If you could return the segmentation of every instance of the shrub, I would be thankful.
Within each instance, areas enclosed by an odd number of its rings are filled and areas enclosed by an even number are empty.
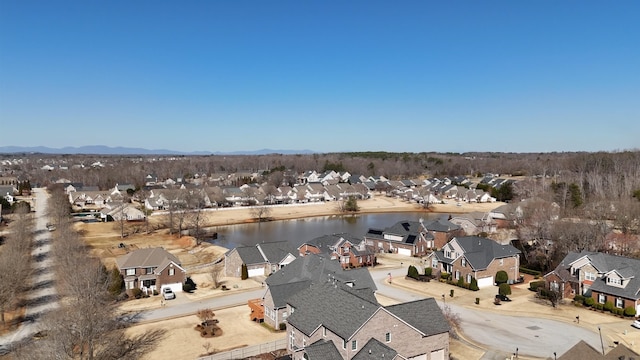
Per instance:
[[[538,291],[538,288],[546,286],[545,285],[545,281],[535,281],[530,283],[530,290],[536,292]]]
[[[124,290],[124,284],[123,277],[118,269],[114,267],[111,272],[109,282],[108,288],[108,292],[116,299],[120,293]]]
[[[132,296],[137,299],[140,299],[142,295],[142,290],[138,288],[135,288],[131,290],[131,292]]]
[[[408,271],[407,276],[411,278],[417,279],[419,278],[419,274],[417,269],[415,266],[411,265],[410,265],[408,269]]]
[[[450,278],[450,274],[446,272],[442,272],[441,275],[441,279],[448,280]]]
[[[501,270],[496,273],[495,280],[496,284],[498,285],[509,282],[508,281],[508,275],[506,271]]]
[[[478,291],[479,289],[478,284],[477,286],[477,281],[474,276],[473,278],[472,276],[471,281],[471,282],[469,286],[469,289],[473,291]]]
[[[191,293],[194,289],[192,285],[188,283],[184,283],[182,287],[183,291],[189,293]]]
[[[196,284],[192,279],[191,277],[187,277],[185,283],[190,285],[193,291],[197,289],[197,285]]]
[[[460,287],[464,287],[464,279],[461,277],[460,277],[457,282],[457,286]]]
[[[595,301],[592,297],[588,297],[584,299],[584,303],[585,305],[590,307],[594,306],[595,302]]]
[[[157,290],[154,289],[153,291],[153,295],[156,296],[159,294]]]
[[[636,315],[636,311],[634,307],[633,306],[629,306],[624,309],[624,315],[627,316],[634,316]]]
[[[541,272],[537,270],[529,269],[522,267],[520,267],[519,270],[521,273],[530,274],[528,275],[538,276],[538,278],[541,274]]]
[[[280,323],[279,326],[279,330],[286,330],[286,323]]]
[[[605,311],[606,310],[610,312],[613,312],[614,308],[614,306],[613,302],[609,301],[606,301],[603,307]]]
[[[624,309],[620,308],[614,308],[613,311],[614,314],[618,316],[623,316],[624,312]]]
[[[430,267],[426,267],[424,270],[424,275],[427,276],[432,276],[432,270],[434,270]]]
[[[585,297],[583,295],[577,294],[576,296],[575,294],[574,301],[575,303],[584,304]]]
[[[604,306],[604,305],[600,303],[596,303],[594,306],[595,309],[598,310],[603,310]]]
[[[499,285],[499,294],[502,295],[506,296],[511,294],[511,288],[509,284],[503,283]]]
[[[248,272],[247,265],[243,263],[241,267],[241,280],[245,280],[248,279]]]

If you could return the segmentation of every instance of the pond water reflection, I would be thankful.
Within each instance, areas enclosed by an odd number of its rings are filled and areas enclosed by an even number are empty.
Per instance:
[[[419,221],[419,219],[430,220],[447,214],[430,214],[422,212],[391,213],[329,216],[277,221],[254,224],[245,224],[213,227],[208,229],[218,234],[217,239],[210,241],[211,243],[231,249],[240,246],[250,246],[261,242],[288,241],[296,247],[304,242],[323,235],[341,233],[347,233],[359,238],[363,236],[369,228],[379,228],[383,229],[403,220]]]

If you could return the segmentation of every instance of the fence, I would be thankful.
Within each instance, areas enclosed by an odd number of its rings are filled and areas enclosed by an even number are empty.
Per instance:
[[[199,358],[199,360],[229,360],[244,359],[244,358],[270,352],[286,348],[287,340],[286,338],[272,342],[249,346],[229,351],[223,352],[218,353]]]

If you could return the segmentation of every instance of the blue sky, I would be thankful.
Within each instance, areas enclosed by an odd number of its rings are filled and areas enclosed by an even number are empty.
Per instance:
[[[228,151],[268,149],[308,149],[321,152],[349,151],[448,152],[485,151],[514,152],[584,151],[640,149],[640,2],[634,1],[298,1],[0,1],[0,122],[2,126],[2,145],[62,147],[66,146],[101,145],[189,151]]]

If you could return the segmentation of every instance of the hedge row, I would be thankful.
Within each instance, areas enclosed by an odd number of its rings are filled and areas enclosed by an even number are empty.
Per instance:
[[[536,276],[540,276],[542,275],[540,271],[529,269],[522,267],[520,267],[519,270],[522,273],[531,275]]]
[[[591,297],[586,297],[582,295],[576,295],[574,298],[574,303],[582,305],[586,307],[591,307],[597,310],[603,311],[607,311],[619,316],[624,316],[631,317],[636,315],[636,309],[632,306],[627,307],[623,309],[621,308],[616,308],[613,303],[614,302],[608,301],[603,304],[594,302],[596,301]]]

